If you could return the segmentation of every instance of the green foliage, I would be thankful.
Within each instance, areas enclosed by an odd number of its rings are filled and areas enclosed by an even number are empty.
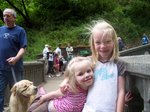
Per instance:
[[[62,45],[62,47],[66,47],[67,43],[69,43],[74,46],[83,45],[88,45],[88,35],[85,34],[85,26],[93,20],[97,20],[101,18],[109,21],[114,27],[118,35],[118,36],[122,37],[124,41],[127,45],[131,47],[136,46],[140,44],[140,38],[144,32],[150,37],[149,27],[150,25],[150,20],[149,22],[150,14],[149,12],[150,8],[150,1],[148,0],[91,0],[25,0],[24,2],[28,13],[31,20],[33,24],[33,29],[25,28],[27,32],[28,40],[28,45],[27,52],[25,56],[25,60],[31,60],[36,59],[36,56],[41,53],[43,49],[45,44],[51,44],[53,51],[60,42]],[[17,20],[17,24],[24,26],[25,22],[24,18],[18,12]],[[13,0],[14,5],[24,13],[23,6],[19,0]],[[10,7],[6,0],[0,0],[1,5],[0,8],[2,10],[7,7]],[[0,20],[0,25],[4,24]],[[133,42],[137,44],[132,45]]]
[[[34,3],[38,6],[38,7],[36,11],[32,13],[33,20],[35,20],[38,24],[39,22],[42,26],[46,23],[44,22],[54,24],[56,25],[61,24],[63,23],[61,22],[65,22],[69,20],[74,21],[79,21],[82,19],[83,22],[87,17],[97,13],[102,14],[103,14],[104,11],[109,11],[114,9],[115,8],[116,4],[115,5],[115,0],[43,0],[39,0]],[[35,19],[34,18],[34,17],[39,17]],[[112,7],[113,5],[114,7]],[[42,12],[41,10],[42,8]]]
[[[58,44],[59,44],[63,45],[60,47],[66,47],[67,45],[67,43],[69,43],[73,46],[84,45],[88,45],[88,43],[85,38],[81,36],[81,32],[82,33],[84,29],[82,25],[75,27],[66,27],[66,25],[62,26],[60,24],[59,29],[55,30],[52,30],[52,31],[47,28],[45,29],[41,29],[40,31],[27,29],[28,41],[28,46],[27,51],[25,56],[25,60],[32,60],[36,58],[38,54],[41,54],[45,44],[49,44],[52,48],[52,50],[55,50]]]
[[[128,8],[129,7],[126,11],[126,12],[136,24],[138,24],[142,26],[150,25],[149,16],[150,18],[150,13],[149,12],[150,8],[150,4],[148,0],[134,0],[129,4]]]

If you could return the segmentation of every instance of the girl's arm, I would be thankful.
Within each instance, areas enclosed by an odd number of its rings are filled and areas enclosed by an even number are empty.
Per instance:
[[[42,95],[39,101],[40,105],[41,104],[46,101],[56,98],[57,98],[64,95],[59,88],[58,90],[50,92],[44,95]]]
[[[117,107],[117,112],[124,112],[124,108],[125,98],[125,77],[123,76],[119,76],[118,79],[118,94]]]

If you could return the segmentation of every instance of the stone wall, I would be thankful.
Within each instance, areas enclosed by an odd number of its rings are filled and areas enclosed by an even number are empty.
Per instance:
[[[131,48],[130,49],[126,49],[120,52],[120,56],[127,56],[140,55],[150,54],[150,44],[146,44],[148,45],[143,45]]]
[[[126,89],[129,90],[130,90],[136,87],[138,90],[144,101],[144,111],[142,112],[150,112],[150,101],[149,103],[150,97],[150,55],[139,55],[137,56],[129,56],[121,57],[121,59],[123,59],[127,64],[127,70],[126,85]]]
[[[31,62],[25,62],[24,65],[24,71],[25,79],[27,79],[34,82],[35,85],[37,86],[43,82],[44,82],[44,63],[39,61],[33,61]]]

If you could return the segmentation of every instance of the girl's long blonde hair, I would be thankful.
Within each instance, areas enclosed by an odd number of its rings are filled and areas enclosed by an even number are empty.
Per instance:
[[[92,68],[93,70],[94,68],[94,66],[91,60],[89,60],[91,59],[87,57],[83,57],[77,56],[79,57],[74,57],[68,64],[64,74],[67,79],[68,77],[68,83],[72,91],[75,93],[77,92],[77,81],[75,77],[75,71],[76,73],[75,68],[77,65],[78,67],[78,63],[81,62],[86,64]]]
[[[96,51],[94,44],[93,35],[94,33],[98,31],[101,32],[105,32],[107,36],[111,36],[114,43],[114,47],[111,59],[109,60],[112,60],[117,59],[119,55],[118,44],[117,36],[116,32],[112,26],[107,22],[103,20],[99,20],[97,21],[93,21],[93,24],[88,26],[86,29],[88,29],[90,37],[89,40],[90,46],[92,53],[93,61],[96,63],[99,59],[100,61],[100,58],[97,52]]]

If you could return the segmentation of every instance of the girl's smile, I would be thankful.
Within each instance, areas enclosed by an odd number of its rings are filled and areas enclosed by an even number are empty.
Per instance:
[[[95,34],[93,36],[94,43],[95,49],[98,54],[99,55],[101,60],[99,61],[107,61],[111,58],[114,47],[114,43],[111,36],[106,35],[104,32],[95,32]]]
[[[82,81],[85,82],[89,82],[93,80],[93,77],[91,76],[87,77]]]
[[[91,86],[93,83],[93,71],[91,67],[92,66],[90,66],[86,63],[81,63],[79,62],[78,66],[75,67],[75,77],[77,82],[77,86],[78,84],[82,89],[87,90],[89,86]]]

